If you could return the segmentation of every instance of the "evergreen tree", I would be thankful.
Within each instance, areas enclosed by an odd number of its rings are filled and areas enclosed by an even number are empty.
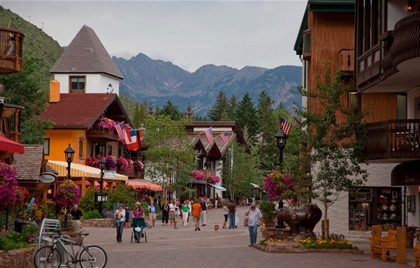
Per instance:
[[[208,117],[211,121],[215,121],[226,120],[226,118],[229,114],[229,101],[225,95],[222,91],[220,91],[218,97],[217,95],[216,101],[210,109],[207,115]]]
[[[246,92],[242,99],[235,110],[235,120],[238,127],[242,134],[244,134],[246,128],[247,130],[248,136],[251,141],[254,141],[258,130],[258,126],[257,111],[251,98],[248,92]]]
[[[259,95],[259,103],[257,109],[257,116],[259,128],[258,129],[258,137],[257,142],[258,148],[258,152],[260,163],[260,169],[264,171],[268,172],[274,169],[277,157],[279,152],[276,144],[275,135],[277,132],[279,127],[278,118],[275,113],[272,107],[274,102],[263,90]]]
[[[229,106],[228,115],[229,115],[228,119],[232,121],[236,121],[236,119],[235,112],[238,106],[238,101],[235,95],[233,93],[231,97],[229,100]]]
[[[160,115],[166,116],[164,115],[166,115],[170,116],[172,120],[178,121],[182,118],[182,114],[179,110],[177,106],[174,106],[170,100],[168,100],[165,105],[160,111]]]
[[[21,122],[22,143],[27,144],[44,144],[45,129],[51,129],[53,125],[51,121],[47,119],[42,119],[38,116],[47,109],[49,97],[49,90],[41,88],[42,74],[38,71],[40,60],[25,53],[23,63],[23,71],[18,73],[6,75],[0,75],[0,84],[3,85],[3,90],[0,94],[5,97],[6,103],[21,106],[25,108],[21,113],[20,124]],[[12,121],[12,128],[14,124]]]

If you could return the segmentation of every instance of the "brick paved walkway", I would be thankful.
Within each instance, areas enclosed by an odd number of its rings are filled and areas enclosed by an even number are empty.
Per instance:
[[[243,224],[243,216],[247,208],[239,206],[238,211],[240,222],[237,229],[220,229],[216,232],[213,227],[216,222],[222,227],[223,220],[223,213],[221,209],[208,211],[207,226],[201,227],[201,231],[194,231],[192,220],[187,227],[179,226],[178,230],[170,226],[162,226],[159,220],[151,230],[146,228],[147,244],[142,238],[140,243],[130,243],[132,228],[124,229],[123,238],[123,243],[116,243],[116,230],[112,228],[83,228],[91,234],[85,238],[85,243],[99,245],[104,248],[108,255],[108,268],[136,268],[146,266],[150,268],[172,268],[176,267],[193,268],[219,267],[224,268],[243,268],[270,267],[277,268],[281,267],[290,268],[299,267],[328,268],[338,267],[343,268],[402,267],[414,267],[413,256],[413,250],[407,250],[408,265],[397,264],[393,259],[384,263],[378,259],[371,260],[369,253],[369,243],[367,239],[360,238],[353,241],[359,248],[364,250],[366,254],[335,254],[321,253],[287,254],[272,254],[263,252],[248,246],[249,242],[248,229]],[[258,233],[257,241],[261,240],[261,233]]]

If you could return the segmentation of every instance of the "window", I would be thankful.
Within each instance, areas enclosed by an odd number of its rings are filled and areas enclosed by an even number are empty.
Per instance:
[[[51,139],[48,138],[44,139],[44,155],[50,155],[50,140]]]
[[[85,76],[74,76],[70,77],[70,93],[84,93],[85,91]]]
[[[78,155],[79,159],[83,159],[84,152],[83,148],[84,148],[83,144],[84,146],[84,136],[82,135],[79,136],[78,149]]]

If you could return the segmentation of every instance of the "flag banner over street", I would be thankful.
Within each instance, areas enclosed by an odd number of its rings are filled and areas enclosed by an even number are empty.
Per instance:
[[[287,135],[289,135],[290,131],[292,126],[290,122],[286,121],[284,118],[280,117],[279,118],[279,128],[283,130],[283,132]]]

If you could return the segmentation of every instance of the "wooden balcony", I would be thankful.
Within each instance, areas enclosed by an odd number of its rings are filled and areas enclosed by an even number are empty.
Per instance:
[[[392,120],[370,123],[367,124],[367,129],[368,133],[364,155],[368,158],[369,162],[384,163],[398,163],[407,161],[420,159],[419,137],[420,119],[408,119],[404,120]]]
[[[107,140],[118,141],[119,138],[118,135],[115,130],[112,130],[100,128],[92,128],[88,130],[87,129],[86,136],[89,140],[94,140],[92,141],[99,140]]]
[[[23,44],[24,34],[19,31],[7,28],[0,27],[0,74],[7,74],[14,73],[22,71],[23,61],[22,57],[23,51]]]

